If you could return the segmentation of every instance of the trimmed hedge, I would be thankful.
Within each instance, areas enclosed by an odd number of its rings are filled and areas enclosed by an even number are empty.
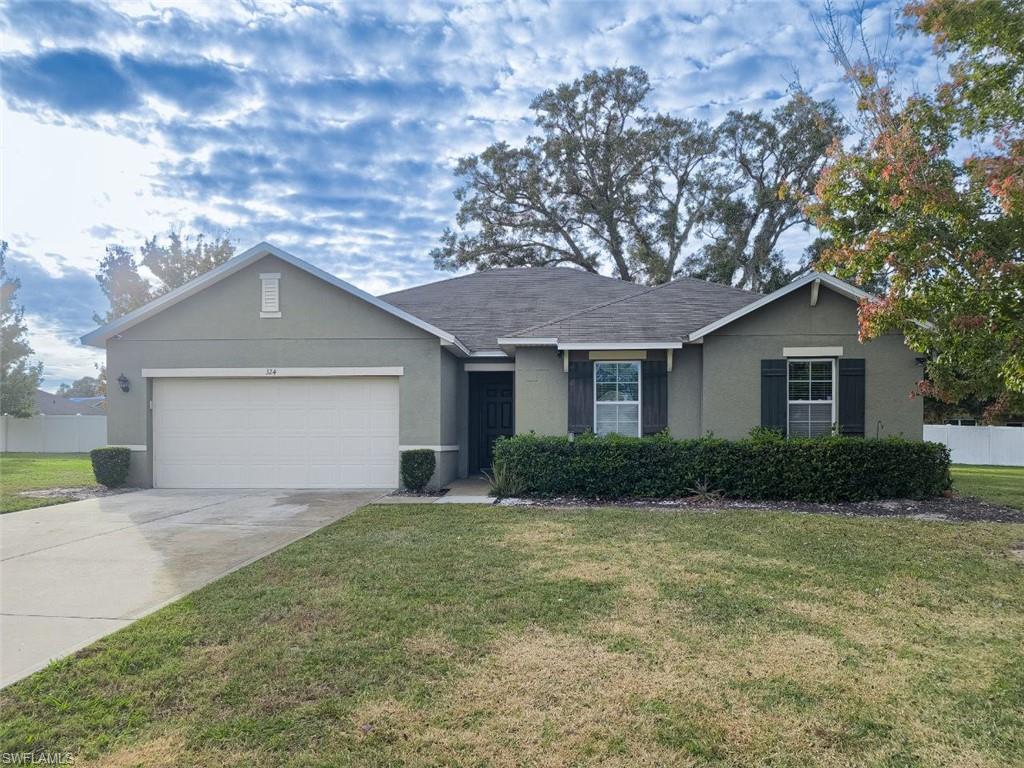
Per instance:
[[[435,471],[436,462],[434,452],[429,449],[414,449],[401,452],[400,460],[400,473],[403,484],[408,490],[419,492],[424,489]]]
[[[945,445],[894,438],[870,439],[837,436],[808,439],[787,439],[761,432],[750,439],[732,441],[711,437],[676,441],[664,434],[645,438],[579,436],[572,441],[563,437],[543,437],[530,434],[497,440],[493,461],[523,486],[523,495],[540,497],[569,496],[606,499],[645,498],[677,498],[693,495],[697,489],[721,492],[727,497],[757,500],[796,500],[822,502],[857,501],[887,498],[924,498],[943,494],[950,486],[950,454]]]
[[[103,447],[90,450],[90,457],[95,478],[97,482],[109,488],[123,486],[127,481],[130,462],[130,449],[121,447]]]

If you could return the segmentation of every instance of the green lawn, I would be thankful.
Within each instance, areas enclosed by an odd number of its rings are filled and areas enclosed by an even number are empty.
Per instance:
[[[0,457],[0,514],[59,503],[69,500],[63,497],[43,499],[28,499],[17,496],[20,491],[89,486],[95,485],[89,455],[82,454],[2,453]]]
[[[558,510],[414,505],[372,506],[227,577],[0,693],[0,752],[65,751],[110,765],[346,766],[457,765],[976,766],[1024,765],[1024,565],[1009,550],[1024,538],[1022,525],[966,524],[735,511]]]
[[[1024,467],[989,466],[981,465],[953,465],[952,470],[954,488],[963,494],[978,497],[995,504],[1024,509]]]

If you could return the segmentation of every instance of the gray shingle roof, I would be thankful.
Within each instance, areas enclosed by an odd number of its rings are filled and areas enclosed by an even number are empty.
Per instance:
[[[37,389],[35,395],[37,413],[48,415],[105,415],[105,410],[101,403],[98,407],[95,402],[78,402],[62,396]]]
[[[578,309],[643,293],[647,289],[642,286],[572,268],[554,267],[488,270],[382,295],[381,299],[453,334],[472,351],[498,349],[497,339],[534,324],[551,321]]]
[[[560,319],[522,329],[512,336],[535,337],[556,337],[560,343],[613,342],[617,343],[671,341],[683,341],[690,333],[759,299],[762,295],[720,284],[689,278],[682,278],[669,283],[646,289],[639,294],[578,311]]]
[[[561,343],[681,341],[691,332],[758,299],[760,295],[716,283],[684,278],[652,288],[594,274],[577,269],[560,267],[489,270],[387,294],[379,298],[455,335],[472,351],[496,349],[499,337],[557,337]]]

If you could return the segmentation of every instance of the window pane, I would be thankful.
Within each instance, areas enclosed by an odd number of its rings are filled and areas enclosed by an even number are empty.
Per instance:
[[[809,436],[808,430],[808,426],[806,422],[800,422],[791,420],[789,426],[789,436],[794,438],[807,437]]]
[[[791,361],[789,364],[789,379],[809,379],[809,363],[805,361]]]
[[[614,364],[604,363],[595,363],[596,381],[599,382],[614,382],[616,379],[616,372]]]
[[[832,373],[832,363],[829,361],[816,361],[811,363],[811,372],[812,378],[819,379],[823,379],[831,381]]]
[[[618,373],[619,381],[627,383],[635,383],[639,381],[639,364],[635,363],[619,363]]]
[[[615,401],[617,398],[617,385],[614,383],[607,383],[599,381],[596,386],[596,398],[599,402],[608,401]]]
[[[631,436],[639,436],[639,408],[635,405],[620,405],[618,408],[618,433]]]
[[[810,393],[810,383],[806,381],[796,381],[790,380],[789,385],[789,400],[808,400]]]
[[[832,400],[832,383],[829,379],[828,381],[812,381],[810,389],[812,400]]]
[[[596,411],[595,430],[596,435],[606,435],[615,431],[617,423],[615,405],[602,404],[598,404]]]
[[[619,395],[618,399],[621,401],[631,401],[635,402],[639,400],[639,384],[635,382],[633,383],[620,383],[618,387]]]
[[[598,403],[595,425],[595,434],[604,435],[615,433],[631,436],[637,436],[639,432],[639,409],[637,405],[627,405],[611,403]]]

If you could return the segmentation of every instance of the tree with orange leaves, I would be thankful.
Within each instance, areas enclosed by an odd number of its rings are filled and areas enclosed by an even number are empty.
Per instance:
[[[886,286],[879,296],[860,304],[860,333],[865,340],[890,331],[902,331],[913,348],[929,354],[921,392],[951,403],[972,397],[989,404],[988,417],[1024,410],[1024,5],[996,0],[913,0],[902,9],[913,30],[933,37],[936,53],[949,62],[949,79],[929,95],[898,96],[895,70],[878,61],[864,44],[865,55],[856,60],[850,55],[849,37],[830,11],[821,30],[856,93],[863,139],[852,149],[835,142],[807,210],[813,221],[831,239],[818,264],[856,282]]]

